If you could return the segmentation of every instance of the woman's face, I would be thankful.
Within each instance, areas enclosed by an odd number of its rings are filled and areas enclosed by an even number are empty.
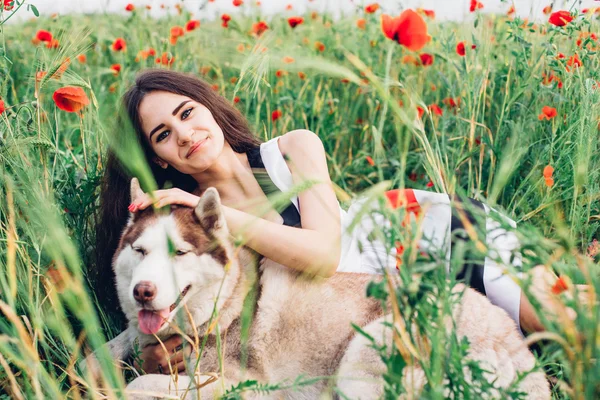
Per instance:
[[[204,171],[214,163],[222,152],[225,142],[222,130],[213,117],[212,113],[203,105],[185,96],[163,91],[156,91],[146,94],[139,106],[139,111],[142,123],[142,129],[158,158],[156,162],[164,168],[169,165],[183,173],[192,174]]]

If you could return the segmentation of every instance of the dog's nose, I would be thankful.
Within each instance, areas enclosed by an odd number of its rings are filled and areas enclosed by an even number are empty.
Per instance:
[[[154,283],[147,281],[142,281],[135,285],[133,291],[134,299],[142,303],[150,301],[155,298],[156,294],[156,287]]]

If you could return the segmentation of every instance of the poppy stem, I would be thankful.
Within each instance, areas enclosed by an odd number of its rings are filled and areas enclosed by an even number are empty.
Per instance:
[[[87,157],[86,146],[84,130],[83,123],[83,113],[81,112],[79,113],[80,121],[80,132],[82,141],[82,145],[84,158],[84,166],[85,166],[84,170],[87,174],[88,170],[88,166]]]

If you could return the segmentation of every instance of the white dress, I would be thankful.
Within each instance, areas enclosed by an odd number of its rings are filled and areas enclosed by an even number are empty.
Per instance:
[[[482,203],[469,199],[471,203],[485,213],[485,244],[487,252],[469,273],[469,284],[477,290],[485,294],[492,303],[504,309],[513,319],[519,328],[520,286],[508,275],[503,273],[508,265],[520,270],[522,257],[518,251],[519,242],[514,232],[503,228],[497,220],[490,217],[494,213],[508,225],[514,229],[517,225],[514,221]],[[339,207],[342,227],[342,244],[338,272],[382,273],[382,267],[396,270],[400,248],[389,248],[383,241],[370,239],[369,234],[375,229],[389,229],[391,224],[384,215],[376,211],[379,203],[375,201],[368,204],[366,198],[357,198],[346,211]],[[458,229],[464,231],[463,225],[465,213],[462,213],[463,219],[457,217],[456,207],[451,206],[449,195],[414,189],[407,189],[400,191],[391,191],[391,196],[399,194],[402,199],[408,200],[411,221],[416,221],[416,215],[422,216],[421,227],[423,235],[419,243],[419,251],[441,249],[446,255],[446,268],[449,272],[451,252],[454,245],[450,239],[451,233]],[[285,192],[294,187],[291,173],[277,143],[280,137],[276,137],[260,145],[260,158],[269,177],[273,183],[280,191]],[[300,212],[299,198],[295,196],[291,200],[296,209]],[[358,224],[350,230],[350,224],[358,217]],[[365,205],[372,211],[364,214]]]

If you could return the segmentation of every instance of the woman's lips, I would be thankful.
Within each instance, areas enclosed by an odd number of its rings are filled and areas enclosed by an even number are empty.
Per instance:
[[[195,143],[189,150],[186,156],[186,158],[189,158],[204,142],[208,139],[206,138],[202,140],[199,140],[201,141]]]

